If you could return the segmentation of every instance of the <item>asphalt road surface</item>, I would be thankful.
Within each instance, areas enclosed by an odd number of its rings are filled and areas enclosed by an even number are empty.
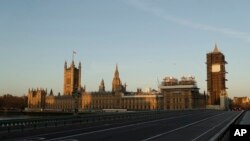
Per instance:
[[[96,124],[91,126],[77,125],[73,125],[61,128],[46,129],[48,130],[42,132],[38,131],[30,131],[29,130],[30,134],[24,134],[18,138],[8,139],[6,140],[17,141],[44,140],[49,141],[97,141],[101,140],[110,141],[159,141],[167,141],[165,140],[172,141],[207,141],[217,133],[227,124],[241,112],[231,111],[202,110],[195,110],[193,111],[179,111],[167,112],[162,115],[158,117],[150,118],[128,119],[122,119],[118,121],[102,123]]]

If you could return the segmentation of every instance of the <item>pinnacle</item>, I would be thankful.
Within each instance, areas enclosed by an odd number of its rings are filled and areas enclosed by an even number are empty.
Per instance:
[[[213,52],[216,53],[220,52],[217,46],[217,44],[215,44],[215,48],[214,48]]]

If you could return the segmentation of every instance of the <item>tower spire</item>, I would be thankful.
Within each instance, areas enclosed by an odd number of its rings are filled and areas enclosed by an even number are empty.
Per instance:
[[[105,92],[105,87],[104,80],[102,78],[99,88],[99,92]]]
[[[215,43],[215,47],[213,51],[213,52],[218,53],[216,52],[220,52],[217,46],[217,43]]]
[[[115,77],[118,77],[119,79],[119,77],[118,64],[116,64],[115,75]]]
[[[104,80],[102,78],[101,83],[101,85],[104,85]]]
[[[116,67],[113,80],[112,85],[112,90],[113,92],[118,91],[120,91],[122,88],[122,83],[119,76],[118,66],[116,63]]]
[[[64,68],[66,69],[67,67],[67,61],[65,60]]]

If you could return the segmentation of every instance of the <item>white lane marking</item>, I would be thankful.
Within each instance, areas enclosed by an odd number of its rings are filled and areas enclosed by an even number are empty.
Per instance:
[[[36,137],[44,136],[49,135],[57,134],[61,133],[65,133],[69,132],[82,130],[86,129],[97,128],[95,127],[109,126],[106,124],[101,125],[95,126],[82,128],[76,129],[67,130],[65,131],[61,131],[49,133],[42,134],[31,136],[29,136],[29,138]],[[120,124],[126,123],[128,122],[123,122]]]
[[[66,139],[64,140],[57,140],[60,141],[79,141],[76,139]]]
[[[225,114],[225,112],[223,113],[209,117],[195,122],[182,126],[178,128],[176,128],[167,132],[162,133],[148,138],[142,140],[142,141],[146,141],[158,138],[159,137],[170,133],[176,131],[190,126],[198,123],[209,119],[220,115]]]
[[[39,137],[37,138],[27,138],[21,141],[41,141],[46,139],[47,138]]]
[[[126,125],[118,127],[116,127],[105,129],[94,131],[83,133],[76,134],[62,137],[51,139],[50,139],[46,141],[50,141],[62,139],[74,137],[78,136],[91,134],[96,133],[107,131],[118,129],[121,129],[122,128],[134,126],[141,125],[145,124],[150,123],[161,121],[166,120],[177,118],[185,117],[190,115],[194,115],[192,114],[186,114],[188,115],[178,116],[167,118],[156,120],[144,122],[133,124]]]
[[[215,126],[214,126],[205,132],[193,139],[191,140],[194,141],[198,139],[202,136],[208,133],[209,132],[222,124],[227,120],[237,115],[232,115],[234,116],[231,116],[219,124]]]

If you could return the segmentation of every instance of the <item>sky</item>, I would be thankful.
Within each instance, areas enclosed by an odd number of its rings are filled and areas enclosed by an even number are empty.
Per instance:
[[[64,62],[68,60],[68,65],[72,60],[72,52],[76,50],[75,63],[82,62],[82,85],[86,85],[87,91],[97,91],[101,80],[104,79],[106,90],[111,90],[111,86],[116,64],[118,64],[121,81],[128,84],[127,91],[134,91],[138,88],[156,88],[165,76],[172,76],[178,78],[191,75],[195,77],[201,93],[207,89],[206,82],[206,54],[212,51],[216,43],[220,50],[225,56],[227,62],[226,69],[228,73],[226,76],[228,80],[227,84],[229,97],[240,96],[250,96],[250,54],[250,28],[249,7],[250,1],[246,0],[202,0],[106,0],[0,0],[0,95],[8,93],[19,96],[26,94],[29,88],[42,88],[53,89],[54,93],[63,92],[63,76]]]

